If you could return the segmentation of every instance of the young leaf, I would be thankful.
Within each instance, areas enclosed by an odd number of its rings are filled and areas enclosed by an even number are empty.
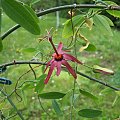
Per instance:
[[[93,109],[83,109],[78,112],[79,116],[85,117],[88,118],[94,118],[100,116],[102,113],[102,111]]]
[[[71,22],[69,19],[65,24],[64,27],[62,34],[62,37],[67,38],[71,37],[72,35],[73,37],[73,34]]]
[[[57,115],[58,116],[62,116],[63,114],[56,100],[52,100],[52,106],[54,109]]]
[[[115,72],[111,70],[106,68],[101,67],[97,65],[94,65],[93,67],[93,71],[96,72],[106,74],[113,75],[114,73]]]
[[[101,34],[106,35],[113,36],[113,35],[112,31],[108,22],[103,16],[99,15],[96,14],[93,18],[95,26],[97,27]]]
[[[113,16],[116,17],[120,18],[120,11],[114,10],[107,10],[108,13]]]
[[[116,10],[106,10],[109,14],[115,17],[119,17],[120,19],[120,11]],[[118,6],[115,2],[111,1],[105,1],[106,4],[111,5],[111,7],[114,6]]]
[[[33,15],[33,12],[31,13],[32,10],[29,9],[31,9],[30,7],[26,7],[26,5],[22,4],[21,3],[14,0],[1,0],[2,6],[3,9],[8,16],[14,21],[19,24],[24,28],[33,34],[38,35],[40,34],[40,29],[38,24],[37,24],[35,15]]]
[[[79,34],[79,37],[86,42],[86,45],[81,47],[79,50],[81,52],[86,49],[88,48],[86,47],[88,47],[90,43],[88,39],[83,36],[84,35]]]
[[[35,88],[35,92],[39,93],[37,94],[41,93],[45,86],[44,82],[46,75],[47,74],[44,74],[40,76],[37,80],[39,80],[39,81],[36,86]]]
[[[73,36],[72,24],[70,19],[68,20],[64,23],[64,28],[62,34],[62,35],[64,38],[68,38],[72,36]],[[73,26],[73,27],[77,27],[76,26],[81,24],[84,20],[84,17],[82,15],[78,15],[72,18]]]
[[[97,100],[98,98],[89,92],[81,89],[79,89],[79,90],[81,94],[94,100]]]
[[[66,94],[65,93],[55,92],[47,92],[49,93],[45,93],[39,94],[39,97],[46,99],[58,99],[63,98]]]
[[[28,53],[34,52],[37,50],[34,48],[26,48],[21,50],[23,51],[21,52],[28,52],[26,53],[30,52]]]
[[[91,51],[92,52],[96,51],[96,49],[95,45],[94,45],[90,43],[86,49],[84,50],[88,51]]]

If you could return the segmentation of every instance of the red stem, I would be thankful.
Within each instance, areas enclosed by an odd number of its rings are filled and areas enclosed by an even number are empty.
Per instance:
[[[50,39],[49,37],[49,40],[54,50],[57,55],[58,57],[59,55],[54,44],[51,37]]]

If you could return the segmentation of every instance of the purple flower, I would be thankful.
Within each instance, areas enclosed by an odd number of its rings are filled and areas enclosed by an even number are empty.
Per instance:
[[[48,74],[44,82],[46,84],[47,84],[50,78],[52,73],[55,68],[57,69],[57,73],[56,71],[57,76],[59,76],[61,71],[61,66],[64,65],[73,76],[76,80],[77,77],[76,72],[74,70],[69,64],[67,61],[69,60],[75,62],[76,62],[80,64],[84,64],[77,59],[71,55],[66,53],[66,52],[62,50],[63,46],[62,42],[60,42],[58,46],[57,51],[54,46],[55,52],[52,56],[52,60],[51,60],[47,63],[45,71],[46,71],[49,66],[50,66],[50,68],[48,72]]]

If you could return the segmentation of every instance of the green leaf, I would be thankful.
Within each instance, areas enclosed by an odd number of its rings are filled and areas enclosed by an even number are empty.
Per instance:
[[[102,111],[93,109],[83,109],[78,112],[79,116],[85,117],[88,118],[92,118],[100,116],[102,113]]]
[[[58,116],[62,116],[63,114],[56,100],[52,100],[52,107],[53,107],[55,111]]]
[[[28,83],[23,86],[22,89],[23,90],[33,89],[34,87],[34,83],[32,82],[30,83]]]
[[[116,10],[107,10],[108,13],[113,16],[116,17],[120,18],[120,11]]]
[[[114,24],[111,19],[103,15],[100,15],[106,19],[110,26],[114,26]]]
[[[94,100],[97,100],[98,98],[89,92],[81,89],[79,89],[79,90],[81,94]]]
[[[24,91],[23,90],[21,91],[22,99],[24,106],[27,106],[28,103],[26,95]]]
[[[39,94],[39,97],[46,99],[58,99],[63,98],[66,94],[65,93],[55,92],[47,92],[49,93],[45,93]]]
[[[94,45],[90,43],[86,49],[84,50],[88,51],[91,51],[92,52],[96,51],[96,49],[95,45]]]
[[[116,10],[106,10],[109,14],[115,17],[119,17],[120,19],[120,11]],[[115,2],[111,1],[105,1],[106,4],[107,2],[107,4],[112,6],[110,7],[114,6],[118,6]]]
[[[28,11],[32,16],[33,18],[36,22],[37,23],[39,23],[39,20],[36,14],[35,15],[35,11],[29,6],[25,4],[24,5]]]
[[[2,39],[0,37],[0,53],[3,49]]]
[[[21,52],[28,52],[26,53],[30,52],[28,53],[34,52],[37,50],[34,48],[26,48],[21,50],[23,51]]]
[[[68,38],[72,36],[73,36],[73,32],[72,28],[71,19],[67,20],[64,24],[64,28],[62,34],[62,35],[64,38]],[[73,26],[73,27],[77,27],[76,26],[81,24],[84,20],[84,19],[83,15],[78,15],[72,18]]]
[[[71,37],[72,36],[73,36],[72,26],[71,25],[71,21],[69,20],[65,23],[64,28],[62,33],[62,37],[67,38]]]
[[[95,26],[96,26],[102,35],[106,35],[113,36],[113,35],[112,31],[108,22],[103,16],[99,15],[96,14],[93,18]]]
[[[44,82],[46,75],[47,74],[44,74],[40,76],[37,80],[39,80],[39,81],[36,86],[35,88],[35,92],[39,93],[38,94],[42,92],[45,86]]]
[[[31,13],[32,10],[29,9],[31,9],[30,7],[26,7],[26,5],[22,4],[21,3],[14,0],[1,0],[2,6],[3,9],[8,16],[14,21],[19,24],[24,28],[33,34],[38,35],[40,34],[40,29],[38,23],[37,25],[35,14],[31,14],[34,12]]]
[[[97,65],[94,65],[93,67],[93,71],[96,72],[106,74],[113,75],[114,73],[114,71],[110,70],[111,69],[101,67]]]

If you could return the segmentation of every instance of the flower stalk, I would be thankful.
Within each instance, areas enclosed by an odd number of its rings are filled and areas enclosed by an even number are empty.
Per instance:
[[[51,35],[49,38],[48,36],[48,39],[52,46],[54,50],[58,57],[59,55],[54,44],[52,40],[52,39]]]

